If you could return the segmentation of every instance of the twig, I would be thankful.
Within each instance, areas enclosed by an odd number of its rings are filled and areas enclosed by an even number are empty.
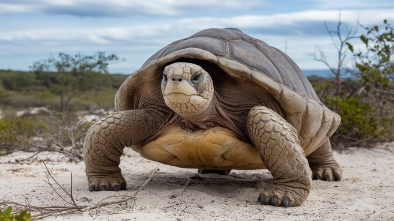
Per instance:
[[[72,206],[72,203],[68,202],[58,191],[52,184],[53,183],[50,183],[49,177],[50,176],[46,175],[47,180],[46,183],[53,189],[56,194],[57,195],[65,202],[68,204],[71,204]]]
[[[47,172],[48,183],[51,187],[62,200],[72,206],[37,206],[27,205],[15,202],[9,201],[4,201],[0,202],[0,204],[18,206],[28,210],[39,212],[40,214],[36,215],[32,215],[34,219],[41,219],[47,217],[61,215],[72,214],[78,212],[84,212],[90,210],[95,209],[106,206],[118,204],[125,203],[131,200],[135,200],[139,192],[146,187],[146,186],[151,180],[158,169],[158,166],[154,169],[147,180],[143,184],[143,185],[136,190],[133,195],[120,200],[113,201],[96,204],[92,206],[83,205],[85,206],[78,206],[73,195],[72,186],[73,179],[71,173],[71,190],[67,191],[53,176],[46,164],[43,162]],[[58,192],[49,179],[51,179],[69,198],[70,196],[71,202],[67,200]],[[189,181],[189,179],[185,186],[185,188]]]
[[[71,173],[70,188],[70,197],[73,203],[78,209],[80,212],[81,210],[78,205],[77,205],[75,200],[73,196],[73,184],[72,173]]]
[[[156,167],[152,172],[149,177],[144,183],[133,195],[135,198],[137,194],[149,183],[155,173],[157,172],[159,165],[156,166]]]
[[[188,173],[188,178],[186,184],[183,186],[182,191],[183,192],[184,192],[187,185],[189,184],[190,180],[190,176]]]
[[[72,202],[72,203],[69,202],[62,197],[56,190],[49,181],[48,179],[48,182],[49,184],[52,188],[57,194],[60,197],[66,202],[75,206],[75,208],[81,211],[81,210],[77,204],[76,203],[73,196],[72,189],[72,182],[73,184],[72,176],[72,172],[71,175],[71,188],[69,193],[63,186],[59,184],[55,178],[53,177],[44,161],[43,163],[47,171],[47,175],[57,184],[57,186],[61,188],[65,194],[69,196]]]
[[[136,199],[137,194],[149,183],[153,176],[157,171],[158,170],[158,166],[156,166],[156,167],[152,172],[149,177],[144,183],[133,195],[121,200],[97,204],[97,205],[90,208],[88,209],[95,209],[99,207],[104,206],[115,204],[118,204],[126,202],[133,199]],[[101,201],[111,198],[109,197],[102,200]],[[111,197],[113,197],[112,195]]]
[[[29,157],[22,160],[22,161],[26,161],[36,156],[41,153],[40,151],[35,153]]]

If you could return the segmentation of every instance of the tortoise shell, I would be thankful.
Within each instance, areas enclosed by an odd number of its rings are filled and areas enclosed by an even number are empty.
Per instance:
[[[185,59],[193,59],[197,61],[209,62],[221,69],[234,79],[246,79],[254,82],[268,91],[277,101],[284,111],[284,118],[296,129],[302,147],[306,156],[314,151],[322,144],[328,140],[340,124],[340,116],[321,103],[307,78],[293,60],[284,53],[260,40],[251,37],[237,29],[231,28],[219,29],[213,28],[200,31],[189,37],[174,42],[161,49],[148,59],[140,68],[127,78],[118,91],[115,97],[115,106],[118,111],[134,109],[134,102],[139,96],[135,93],[138,89],[141,82],[148,81],[154,78],[162,77],[162,71],[166,65]]]

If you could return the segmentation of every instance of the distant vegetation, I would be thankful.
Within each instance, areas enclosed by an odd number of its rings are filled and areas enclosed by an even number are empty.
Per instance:
[[[0,70],[0,104],[3,108],[22,109],[33,107],[39,107],[44,106],[57,111],[61,110],[61,99],[58,93],[52,88],[59,86],[56,82],[51,85],[51,87],[48,87],[44,79],[38,77],[35,72],[29,72],[6,70]],[[128,75],[116,74],[92,74],[88,81],[81,81],[79,86],[86,89],[75,92],[66,109],[73,110],[92,110],[100,108],[108,109],[113,108],[114,95],[127,76]]]
[[[17,109],[44,106],[52,110],[59,111],[82,110],[92,110],[100,108],[109,109],[113,107],[114,95],[127,76],[119,74],[108,74],[107,69],[108,62],[116,59],[116,55],[111,55],[107,56],[101,52],[91,56],[84,56],[79,54],[72,56],[62,53],[56,58],[51,58],[47,60],[34,63],[31,71],[27,72],[7,70],[0,70],[0,105],[4,107]]]

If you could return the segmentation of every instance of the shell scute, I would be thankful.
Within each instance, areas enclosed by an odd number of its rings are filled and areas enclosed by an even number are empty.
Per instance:
[[[193,38],[189,38],[185,40],[180,42],[172,47],[172,48],[168,50],[168,54],[185,48],[199,48],[204,50],[208,50],[212,53],[217,56],[225,56],[225,44],[222,40],[208,37],[195,37]]]
[[[201,37],[207,37],[219,39],[227,41],[236,40],[241,40],[240,36],[233,30],[229,29],[223,29],[213,28],[209,28],[211,29],[206,29],[198,32],[190,37],[190,38]]]
[[[246,42],[242,41],[235,42],[229,43],[229,56],[233,59],[239,62],[243,63],[248,67],[255,70],[258,70],[264,73],[268,73],[275,81],[282,84],[283,83],[282,78],[277,70],[270,60],[265,57],[257,48]]]

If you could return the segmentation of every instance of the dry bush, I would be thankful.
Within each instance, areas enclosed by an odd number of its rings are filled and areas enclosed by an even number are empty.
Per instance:
[[[0,151],[7,153],[10,153],[17,150],[40,152],[45,151],[52,151],[62,153],[68,157],[71,161],[78,162],[82,160],[83,144],[85,136],[92,123],[90,122],[81,122],[80,117],[74,112],[52,112],[51,114],[45,115],[18,117],[8,117],[0,120]]]

